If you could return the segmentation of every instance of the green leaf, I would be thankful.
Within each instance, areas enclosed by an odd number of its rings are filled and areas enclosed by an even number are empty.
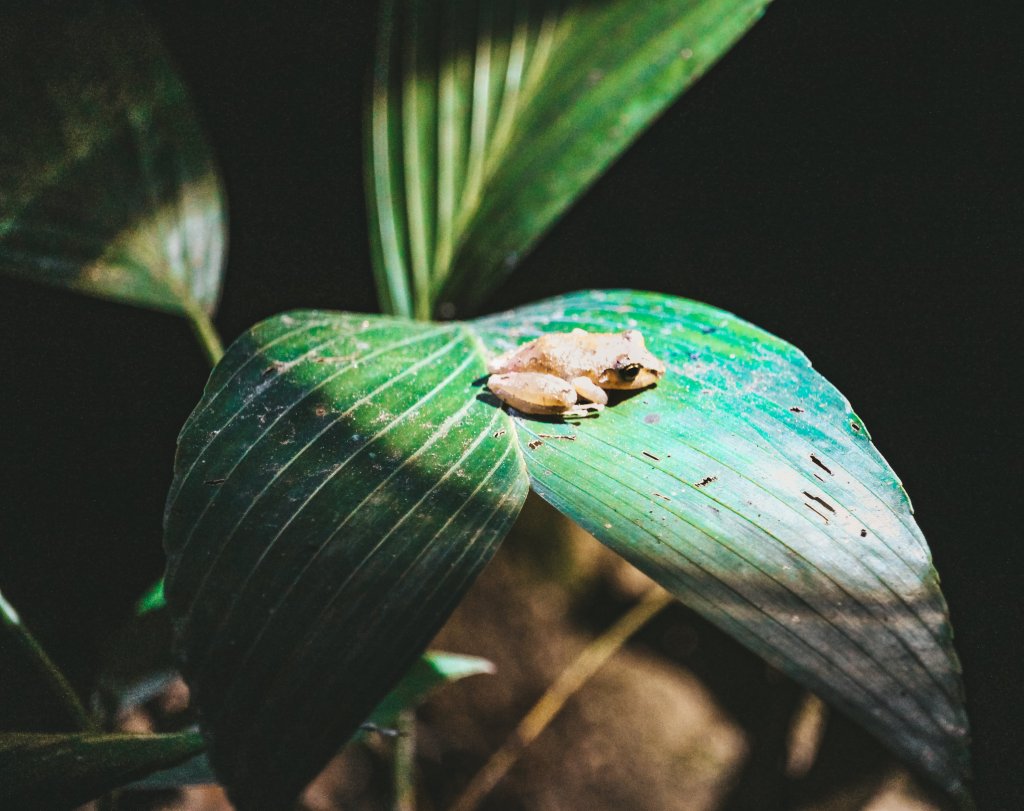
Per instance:
[[[380,728],[393,728],[397,723],[399,714],[406,709],[414,709],[426,699],[430,692],[444,684],[460,680],[469,676],[481,674],[493,674],[495,670],[494,664],[484,658],[434,651],[429,651],[418,659],[391,692],[380,702],[367,719],[368,723]]]
[[[572,0],[533,4],[518,0],[401,0],[382,3],[373,87],[367,114],[367,180],[374,261],[382,307],[387,312],[426,319],[440,302],[470,308],[484,299],[548,229],[654,119],[713,64],[761,15],[769,0],[655,0],[641,4],[624,0]]]
[[[286,805],[368,715],[426,644],[503,536],[520,506],[528,485],[706,617],[871,730],[892,750],[952,792],[961,792],[967,768],[966,723],[947,613],[924,539],[913,520],[907,496],[844,398],[793,347],[725,312],[675,297],[624,291],[579,293],[473,322],[437,324],[339,313],[295,312],[260,324],[232,345],[182,432],[166,519],[167,595],[187,673],[214,742],[212,761],[242,807],[261,796]],[[638,328],[669,371],[660,385],[620,399],[594,418],[567,421],[510,416],[483,388],[486,358],[544,332],[565,332],[577,327],[604,332]]]
[[[87,802],[150,773],[183,762],[203,749],[204,744],[200,734],[192,732],[162,735],[95,734],[87,733],[65,734],[0,733],[0,779],[6,809],[72,808]]]
[[[506,533],[525,499],[528,483],[506,414],[477,399],[481,349],[470,329],[460,324],[433,325],[380,317],[310,312],[280,316],[260,324],[233,344],[209,380],[202,402],[182,430],[166,518],[166,595],[184,657],[182,666],[212,738],[211,761],[241,806],[284,807],[360,725],[420,654]]]
[[[136,615],[141,615],[163,609],[166,605],[166,600],[164,592],[164,583],[162,578],[150,587],[136,603],[134,611]]]
[[[4,14],[0,88],[0,271],[31,280],[195,318],[210,315],[220,294],[225,232],[221,185],[192,106],[152,29],[139,14],[121,4],[89,3],[46,18],[31,4]]]

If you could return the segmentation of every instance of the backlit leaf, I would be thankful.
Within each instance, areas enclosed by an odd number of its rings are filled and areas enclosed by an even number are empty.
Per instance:
[[[659,114],[712,65],[759,17],[769,0],[570,0],[531,2],[520,0],[387,0],[382,7],[373,90],[368,112],[367,185],[379,295],[386,312],[427,318],[438,303],[451,302],[465,309],[479,303],[534,245],[538,239]]]
[[[179,314],[212,313],[220,293],[225,231],[221,185],[190,101],[154,33],[139,14],[124,4],[88,3],[44,13],[32,3],[5,12],[0,39],[0,270],[26,279]]]

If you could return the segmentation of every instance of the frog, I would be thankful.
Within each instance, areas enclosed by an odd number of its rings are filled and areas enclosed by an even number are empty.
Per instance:
[[[639,390],[655,384],[665,375],[666,365],[647,349],[644,337],[638,330],[628,329],[619,333],[591,333],[579,327],[567,333],[549,333],[521,345],[491,360],[488,364],[487,388],[503,402],[521,413],[536,415],[587,416],[597,413],[609,403],[607,390]],[[580,398],[589,402],[581,405]]]

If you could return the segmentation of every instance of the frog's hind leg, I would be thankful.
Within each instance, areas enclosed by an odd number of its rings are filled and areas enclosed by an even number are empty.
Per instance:
[[[587,377],[582,376],[572,379],[571,384],[579,396],[591,402],[600,406],[607,405],[608,401],[607,393]]]
[[[504,402],[519,411],[527,414],[546,415],[554,415],[563,414],[577,403],[577,393],[570,384],[554,375],[526,372],[513,372],[504,374],[493,374],[488,378],[487,387]]]

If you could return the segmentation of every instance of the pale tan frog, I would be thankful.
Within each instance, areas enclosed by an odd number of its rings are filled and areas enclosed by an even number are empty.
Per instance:
[[[590,333],[578,328],[569,333],[551,333],[524,344],[492,360],[488,365],[487,387],[503,401],[517,410],[528,414],[581,416],[599,409],[609,402],[606,389],[632,390],[641,389],[656,383],[665,373],[665,365],[647,350],[642,334],[635,329],[619,333]],[[578,397],[590,401],[590,405],[577,405]]]

